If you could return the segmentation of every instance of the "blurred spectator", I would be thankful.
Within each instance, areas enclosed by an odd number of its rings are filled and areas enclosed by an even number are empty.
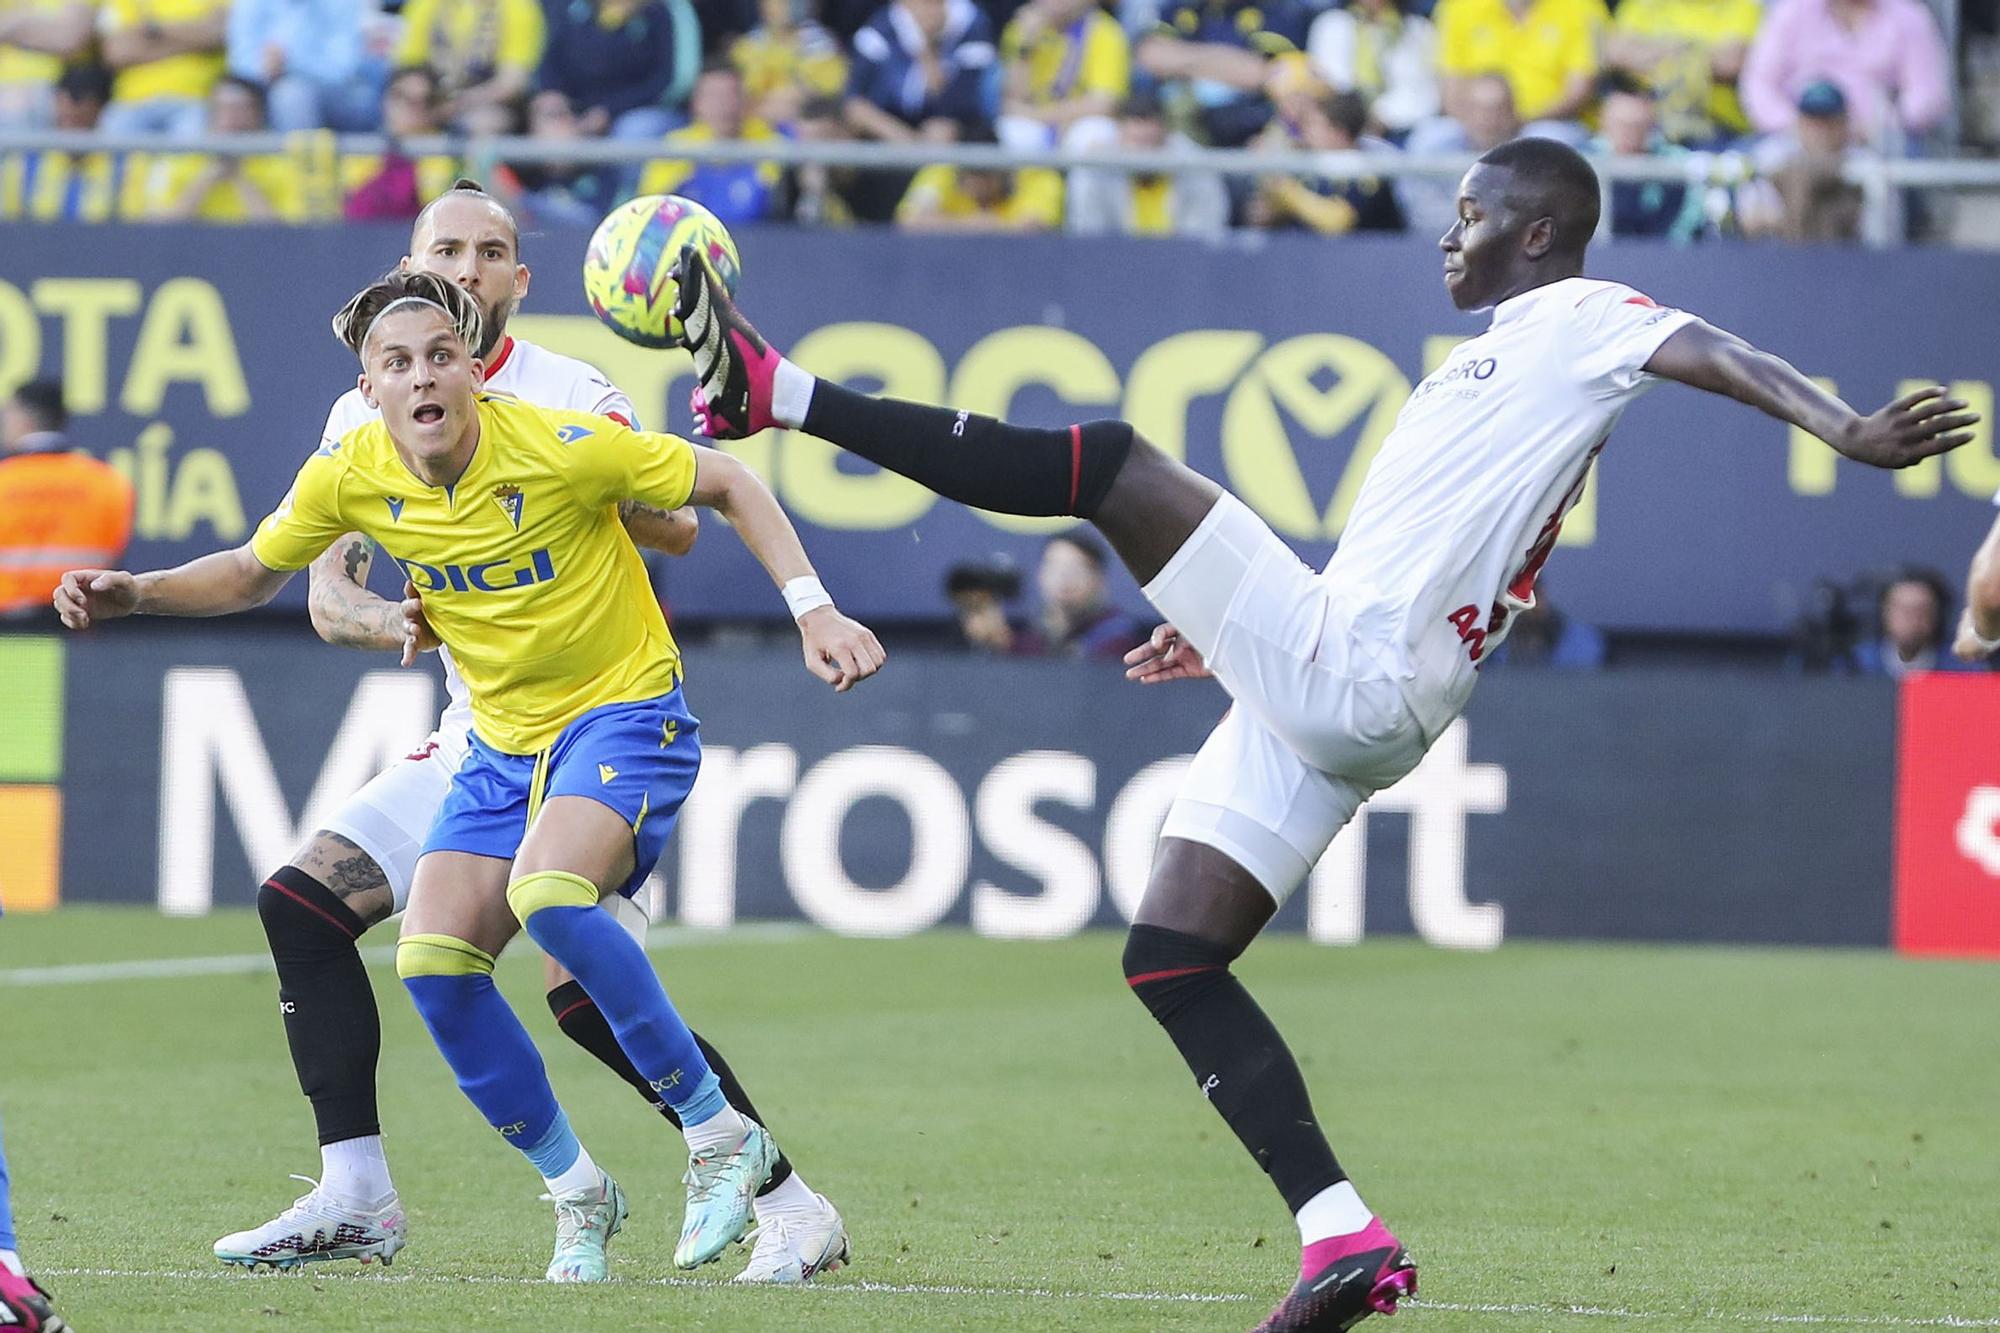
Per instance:
[[[1985,670],[1984,663],[1968,665],[1943,652],[1952,596],[1944,577],[1932,569],[1913,567],[1898,571],[1882,588],[1877,605],[1877,635],[1854,645],[1853,658],[1857,673],[1895,678],[1932,671]]]
[[[374,129],[380,88],[363,77],[363,25],[369,6],[364,0],[233,0],[226,41],[229,73],[266,88],[269,125],[286,132],[322,127],[354,132]]]
[[[1777,0],[1750,50],[1742,76],[1742,98],[1752,124],[1762,134],[1790,130],[1798,116],[1798,100],[1809,86],[1824,81],[1834,84],[1844,97],[1852,139],[1891,154],[1902,153],[1907,138],[1939,127],[1951,112],[1949,63],[1936,20],[1922,0]]]
[[[1669,141],[1689,147],[1711,147],[1747,132],[1748,126],[1736,87],[1762,15],[1760,0],[1620,0],[1601,47],[1605,66],[1639,80],[1656,95],[1661,128]]]
[[[146,214],[155,220],[227,223],[305,221],[305,186],[298,163],[285,153],[244,156],[213,154],[174,154],[162,160]],[[209,96],[207,135],[218,138],[261,133],[266,129],[266,104],[262,86],[230,74],[219,80]]]
[[[1608,653],[1605,635],[1599,628],[1567,616],[1550,601],[1545,583],[1536,589],[1532,606],[1514,616],[1512,628],[1496,653],[1481,665],[1562,670],[1597,670],[1605,667]]]
[[[547,42],[540,69],[540,86],[563,92],[584,137],[609,134],[622,139],[655,139],[682,123],[676,111],[689,97],[702,64],[703,48],[699,24],[690,0],[549,0]]]
[[[75,154],[52,150],[19,149],[0,156],[0,221],[93,222],[142,216],[152,161],[145,155],[95,151]],[[96,128],[109,95],[110,74],[98,65],[73,65],[63,71],[53,94],[53,129],[85,132]]]
[[[436,75],[425,66],[399,68],[390,77],[383,93],[382,126],[391,146],[379,156],[345,158],[341,165],[342,183],[346,191],[343,213],[348,220],[414,219],[426,201],[448,190],[458,175],[458,164],[450,156],[436,155],[415,159],[401,146],[408,140],[443,133],[441,92]]]
[[[855,198],[860,175],[854,168],[806,163],[794,169],[790,187],[790,216],[796,222],[825,226],[852,226],[856,220]],[[799,111],[795,131],[800,142],[831,143],[851,140],[841,99],[837,96],[820,96],[809,99]]]
[[[1802,93],[1791,132],[1773,136],[1756,151],[1759,176],[1738,189],[1736,205],[1738,225],[1746,236],[1779,238],[1795,242],[1852,242],[1862,236],[1864,199],[1861,187],[1844,179],[1846,165],[1872,155],[1872,151],[1854,144],[1844,96],[1835,84],[1823,80],[1810,86]]]
[[[639,179],[640,194],[678,193],[702,204],[729,226],[772,217],[783,169],[771,161],[701,162],[668,159],[649,163]],[[692,123],[665,136],[663,152],[677,145],[733,141],[770,142],[780,137],[768,123],[748,116],[743,77],[735,65],[719,60],[704,68],[696,81],[690,105]]]
[[[917,172],[896,212],[896,224],[905,231],[973,233],[1046,231],[1062,225],[1063,181],[1055,170],[1028,167],[1016,171],[964,168],[937,163]],[[998,141],[990,128],[980,127],[968,132],[966,142],[992,144]]]
[[[1021,575],[1010,560],[996,558],[988,561],[963,563],[950,568],[944,587],[967,647],[979,652],[1006,655],[1014,651],[1017,628],[1007,609],[1021,589]]]
[[[1680,181],[1613,180],[1609,224],[1614,235],[1664,237],[1685,243],[1699,234],[1706,222],[1701,195]],[[1659,127],[1656,100],[1650,89],[1623,72],[1614,72],[1603,79],[1599,116],[1599,134],[1588,147],[1593,154],[1618,157],[1680,158],[1687,151],[1669,142]]]
[[[1331,8],[1314,20],[1308,34],[1306,49],[1313,73],[1335,91],[1359,93],[1366,99],[1373,124],[1394,137],[1406,134],[1417,124],[1440,113],[1442,102],[1437,70],[1437,37],[1429,19],[1402,11],[1396,0],[1351,0],[1346,7]]]
[[[506,166],[496,188],[525,227],[566,223],[592,227],[620,200],[619,173],[615,167],[574,164],[513,163]],[[536,93],[529,101],[526,130],[528,137],[547,143],[576,143],[589,137],[582,118],[577,115],[566,94],[552,87]]]
[[[0,129],[41,128],[48,126],[54,115],[53,92],[66,64],[82,57],[90,48],[96,5],[75,0],[28,0],[0,8]]]
[[[401,10],[406,29],[395,58],[398,66],[427,65],[438,78],[445,122],[469,134],[503,133],[510,128],[516,111],[533,85],[545,46],[546,26],[541,0],[408,0]]]
[[[863,137],[902,142],[917,141],[919,126],[935,138],[955,138],[958,127],[987,119],[985,84],[996,55],[990,21],[972,0],[892,0],[854,36],[847,105],[850,124]]]
[[[114,468],[72,448],[66,435],[67,414],[59,381],[47,380],[24,383],[0,409],[0,617],[44,611],[63,572],[80,567],[116,567],[130,539],[135,495],[130,482]]]
[[[1003,144],[1030,149],[1061,146],[1073,151],[1106,145],[1118,135],[1111,115],[1131,87],[1131,54],[1128,39],[1116,20],[1090,0],[1028,0],[1015,14],[1002,37],[1003,93],[999,133]]]
[[[1237,146],[1250,141],[1268,121],[1272,108],[1264,93],[1272,58],[1301,50],[1306,37],[1310,12],[1293,0],[1272,0],[1268,5],[1252,0],[1166,0],[1156,29],[1139,39],[1135,54],[1138,67],[1152,78],[1181,86],[1196,106],[1201,132],[1213,146]]]
[[[1404,147],[1411,155],[1480,154],[1521,133],[1510,83],[1502,76],[1489,74],[1468,79],[1458,93],[1451,113],[1420,124],[1408,138]],[[1404,182],[1400,195],[1411,227],[1426,234],[1438,234],[1449,228],[1457,214],[1456,182],[1412,178]]]
[[[729,54],[741,71],[754,113],[774,125],[791,126],[801,118],[805,105],[810,99],[838,95],[847,85],[847,61],[840,42],[813,17],[810,0],[759,0],[761,23],[733,43]]]
[[[1148,627],[1111,605],[1105,576],[1107,555],[1104,546],[1092,535],[1079,531],[1055,535],[1045,544],[1036,579],[1042,607],[1035,624],[1015,634],[1011,650],[1016,655],[1082,657],[1115,662],[1148,638]]]
[[[1224,235],[1229,221],[1229,194],[1220,176],[1200,171],[1177,174],[1143,175],[1079,166],[1069,176],[1068,225],[1079,234],[1169,235],[1214,239]],[[1118,110],[1118,146],[1132,151],[1187,150],[1196,146],[1186,135],[1169,130],[1159,97],[1149,92],[1129,96]]]
[[[1474,79],[1484,74],[1499,73],[1510,83],[1516,115],[1525,122],[1576,122],[1589,107],[1598,70],[1597,39],[1610,18],[1602,0],[1440,0],[1435,12],[1439,38],[1439,65],[1444,78],[1444,104],[1448,113],[1457,116]],[[1572,136],[1552,135],[1582,142],[1580,127]]]
[[[97,23],[104,61],[114,72],[112,96],[99,125],[106,134],[167,134],[184,138],[199,135],[206,120],[206,98],[226,66],[225,49],[229,0],[106,0]]]
[[[1401,231],[1405,221],[1391,182],[1374,176],[1349,179],[1273,172],[1261,180],[1245,211],[1248,225],[1267,228],[1302,228],[1323,235],[1338,235],[1357,230]],[[1316,96],[1285,97],[1279,104],[1279,114],[1258,141],[1264,150],[1296,148],[1311,151],[1353,151],[1365,146],[1380,151],[1394,151],[1385,141],[1361,142],[1368,115],[1368,104],[1358,92],[1321,92]]]

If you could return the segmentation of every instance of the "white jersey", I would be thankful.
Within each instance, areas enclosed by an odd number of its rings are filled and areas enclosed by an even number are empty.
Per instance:
[[[1581,494],[1592,465],[1624,408],[1656,380],[1642,368],[1669,336],[1697,320],[1616,283],[1571,277],[1500,303],[1486,332],[1461,344],[1413,391],[1369,470],[1324,577],[1336,585],[1362,639],[1387,657],[1376,665],[1404,681],[1409,704],[1427,735],[1435,738],[1466,703],[1480,661],[1504,639],[1514,615],[1534,605],[1534,585],[1566,514]]]
[[[630,400],[597,369],[584,362],[508,336],[486,364],[485,387],[541,407],[582,411],[614,418],[633,428],[640,426]],[[449,701],[437,727],[440,733],[468,734],[471,724],[469,694],[447,649],[439,649]],[[356,388],[341,396],[331,409],[323,434],[323,443],[336,442],[348,432],[380,417],[379,410],[369,405]]]

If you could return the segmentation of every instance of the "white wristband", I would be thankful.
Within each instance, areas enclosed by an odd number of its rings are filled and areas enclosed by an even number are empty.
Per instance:
[[[833,605],[833,600],[817,577],[809,575],[788,580],[782,587],[781,592],[795,621],[817,608]]]
[[[1971,628],[1968,635],[1978,647],[1982,653],[1990,656],[2000,649],[2000,638],[1989,640],[1981,636],[1976,628]]]

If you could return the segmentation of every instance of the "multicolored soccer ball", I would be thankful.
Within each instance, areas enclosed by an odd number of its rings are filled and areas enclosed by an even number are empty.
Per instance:
[[[615,209],[600,222],[589,244],[583,268],[584,294],[597,317],[614,332],[632,343],[651,348],[672,347],[681,330],[673,315],[679,286],[669,273],[684,248],[692,245],[704,253],[728,290],[734,293],[740,277],[740,258],[733,239],[719,219],[697,202],[674,194],[636,197]]]

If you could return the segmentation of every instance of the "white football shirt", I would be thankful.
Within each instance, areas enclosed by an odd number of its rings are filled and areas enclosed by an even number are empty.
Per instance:
[[[1439,735],[1468,699],[1479,662],[1503,640],[1515,615],[1534,605],[1534,583],[1611,430],[1626,406],[1657,380],[1642,368],[1669,336],[1698,320],[1615,283],[1572,277],[1501,302],[1487,331],[1458,345],[1412,392],[1369,470],[1324,577],[1337,585],[1359,637],[1386,657],[1379,665],[1405,680],[1410,705],[1428,736]]]
[[[484,387],[542,407],[582,411],[614,418],[636,429],[640,425],[629,398],[593,366],[508,335],[487,363]],[[440,732],[469,732],[471,717],[469,695],[447,648],[438,650],[449,700],[437,727]],[[323,443],[335,442],[350,431],[379,417],[379,410],[369,405],[356,387],[340,397],[332,407],[323,434]]]

